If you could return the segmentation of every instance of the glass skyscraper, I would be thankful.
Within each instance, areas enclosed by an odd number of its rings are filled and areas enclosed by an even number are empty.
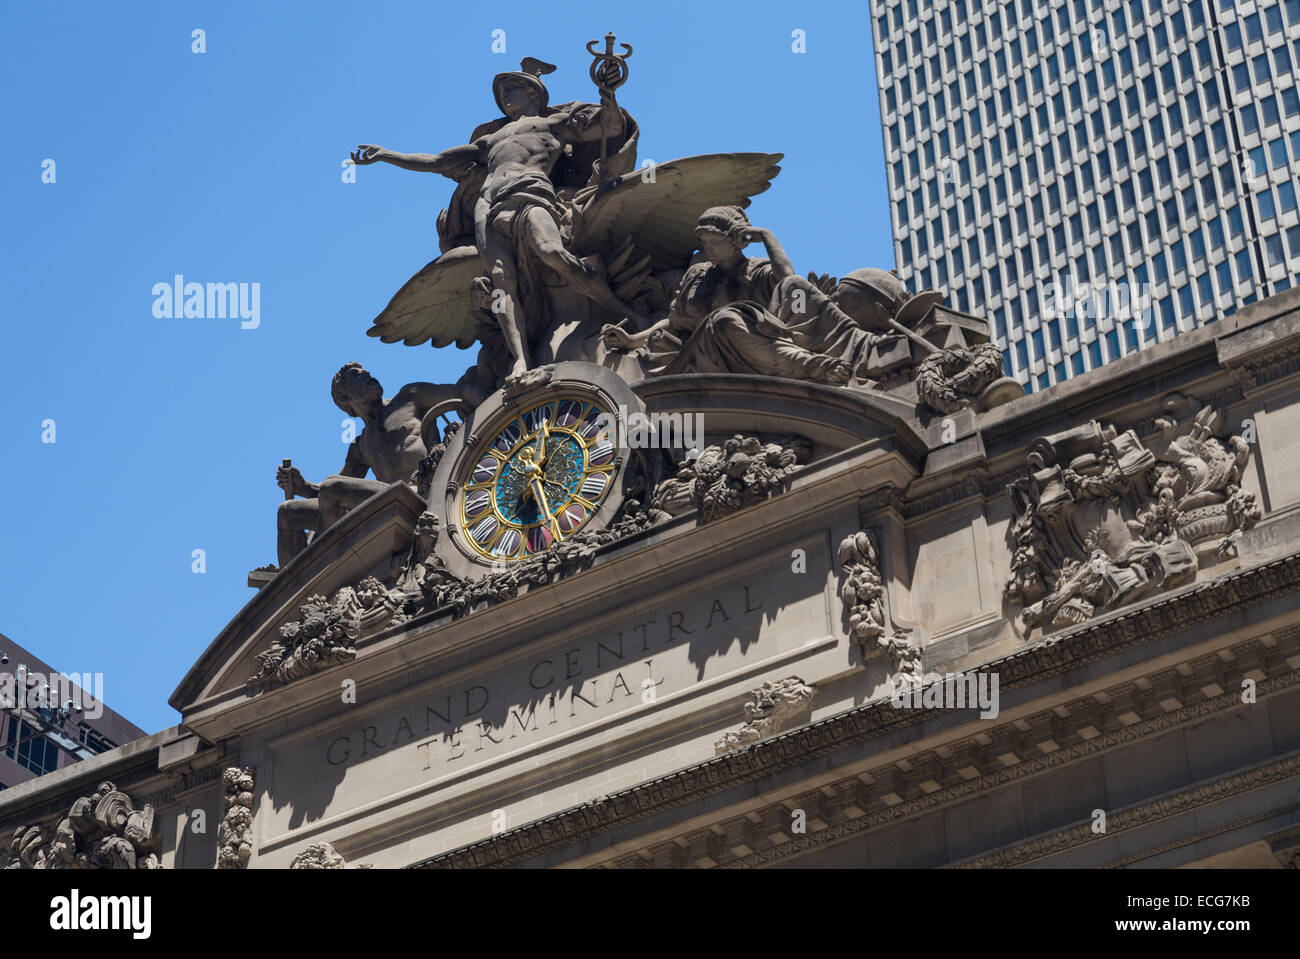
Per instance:
[[[871,0],[897,270],[909,287],[942,289],[957,308],[987,317],[1004,354],[1006,372],[1033,391],[1234,312],[1240,306],[1300,283],[1300,92],[1294,74],[1300,59],[1300,1],[1161,0]]]

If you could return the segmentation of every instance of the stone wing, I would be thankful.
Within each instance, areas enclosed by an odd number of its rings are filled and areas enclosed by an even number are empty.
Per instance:
[[[651,268],[657,270],[685,267],[698,244],[694,231],[699,215],[708,207],[722,205],[749,206],[750,198],[766,190],[780,169],[778,165],[784,154],[732,153],[686,157],[625,174],[597,192],[583,208],[574,228],[573,250],[580,256],[604,250],[617,250],[629,235],[640,251],[650,256]]]
[[[475,246],[461,246],[447,252],[425,266],[403,285],[373,322],[367,333],[387,343],[400,342],[413,346],[430,340],[435,348],[455,343],[460,348],[469,348],[476,341],[476,322],[471,316],[470,284],[483,270],[482,261]]]

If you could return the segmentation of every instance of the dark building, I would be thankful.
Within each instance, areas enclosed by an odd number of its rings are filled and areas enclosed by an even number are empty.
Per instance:
[[[4,789],[145,736],[144,731],[107,707],[102,701],[102,679],[92,674],[62,674],[4,635],[0,633],[0,789]]]

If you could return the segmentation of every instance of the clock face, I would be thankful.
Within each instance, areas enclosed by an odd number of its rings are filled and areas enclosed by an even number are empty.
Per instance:
[[[553,542],[571,537],[590,519],[611,489],[616,464],[614,443],[606,436],[607,411],[587,398],[560,397],[531,406],[493,433],[477,456],[459,500],[462,523],[471,546],[482,556],[503,562],[519,559],[546,550]]]

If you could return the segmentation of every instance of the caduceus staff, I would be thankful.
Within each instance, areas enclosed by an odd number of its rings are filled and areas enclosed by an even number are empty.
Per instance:
[[[626,61],[633,53],[632,47],[626,43],[619,44],[625,52],[617,55],[614,51],[616,37],[611,31],[604,36],[605,48],[604,53],[595,48],[597,40],[588,41],[586,49],[594,58],[589,70],[590,78],[602,94],[600,161],[603,174],[607,151],[606,132],[606,120],[603,105],[609,102],[615,90],[626,82],[629,72]]]

